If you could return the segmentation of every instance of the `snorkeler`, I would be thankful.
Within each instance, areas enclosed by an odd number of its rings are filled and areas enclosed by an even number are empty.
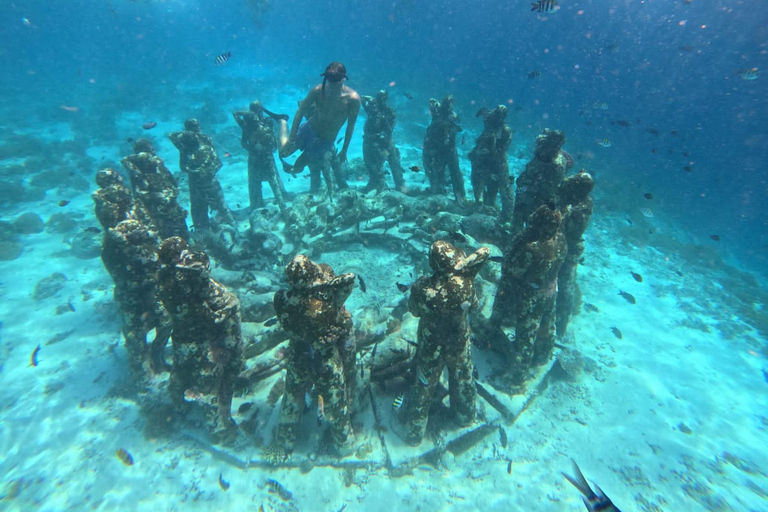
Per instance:
[[[279,155],[282,159],[301,149],[302,153],[292,167],[284,162],[284,170],[297,175],[307,165],[310,169],[310,189],[312,193],[318,192],[321,185],[321,173],[325,178],[329,196],[333,195],[335,178],[340,188],[348,188],[342,172],[342,165],[347,161],[347,152],[354,130],[361,103],[361,99],[358,93],[343,83],[347,78],[345,65],[333,61],[322,74],[324,82],[313,87],[300,103],[289,132],[287,122],[280,121],[279,146]],[[341,151],[336,155],[334,141],[345,121],[347,125]],[[306,115],[307,122],[301,122]],[[307,113],[312,110],[312,115]]]

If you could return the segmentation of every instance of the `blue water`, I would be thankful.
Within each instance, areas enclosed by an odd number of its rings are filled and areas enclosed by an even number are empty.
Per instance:
[[[364,95],[386,88],[398,113],[397,142],[419,147],[428,120],[428,99],[454,94],[468,141],[460,150],[464,156],[483,126],[474,116],[480,106],[509,105],[508,122],[514,131],[512,173],[517,175],[530,157],[533,139],[546,127],[567,133],[566,149],[596,177],[597,212],[616,221],[639,218],[640,208],[649,208],[667,230],[659,247],[685,247],[689,254],[701,253],[713,272],[726,263],[755,274],[764,288],[768,265],[768,8],[759,1],[692,0],[563,1],[556,13],[531,13],[528,1],[442,1],[276,0],[259,18],[248,1],[70,0],[4,1],[0,7],[0,167],[2,183],[28,177],[21,162],[32,157],[31,173],[54,167],[82,176],[93,186],[94,172],[131,152],[126,138],[142,136],[141,123],[153,120],[175,128],[192,113],[206,126],[235,127],[228,114],[257,97],[292,114],[296,101],[314,84],[329,61],[345,62],[350,85]],[[87,205],[87,188],[76,188],[20,204],[4,195],[0,215],[6,221],[22,212],[80,194]],[[764,400],[767,385],[758,378],[744,388]],[[745,286],[755,296],[754,311],[761,318],[764,292]],[[736,73],[749,67],[761,70],[757,80],[743,80]],[[5,145],[22,134],[38,139],[39,144]],[[213,66],[214,57],[229,50],[233,57],[222,67]],[[360,157],[361,118],[350,158]],[[9,288],[14,278],[0,266],[0,280]],[[653,247],[659,240],[650,235],[633,240]],[[13,322],[8,309],[0,324],[6,331]],[[39,496],[46,510],[65,509]],[[608,149],[595,143],[603,137],[613,141]],[[688,510],[733,510],[699,505]],[[30,340],[17,346],[25,359]],[[68,148],[60,141],[70,141],[75,150],[62,159]],[[176,165],[176,153],[166,153],[166,161]],[[765,423],[757,437],[765,443]],[[768,510],[764,493],[759,511]],[[541,71],[539,78],[527,78],[532,71]],[[758,474],[768,473],[764,459]],[[43,323],[50,311],[38,312]],[[10,338],[1,330],[2,344]]]

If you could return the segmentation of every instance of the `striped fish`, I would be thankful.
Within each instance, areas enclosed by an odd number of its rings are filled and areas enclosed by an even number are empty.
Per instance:
[[[621,512],[595,483],[594,485],[595,491],[593,491],[580,470],[577,464],[572,460],[574,476],[561,473],[575,488],[579,490],[582,495],[582,499],[588,511],[593,512]]]
[[[539,0],[536,2],[531,2],[531,11],[542,12],[547,12],[555,9],[559,6],[557,0]]]
[[[398,395],[393,401],[393,402],[392,406],[394,411],[398,411],[402,406],[404,401],[404,395]]]
[[[603,147],[608,148],[612,146],[613,145],[611,141],[609,139],[605,138],[600,138],[602,139],[596,139],[597,144]]]
[[[224,64],[230,59],[231,55],[231,51],[218,55],[215,59],[215,64],[216,66],[220,66]]]
[[[741,79],[750,81],[758,78],[759,73],[758,68],[754,67],[756,68],[745,69],[738,72],[737,74]]]

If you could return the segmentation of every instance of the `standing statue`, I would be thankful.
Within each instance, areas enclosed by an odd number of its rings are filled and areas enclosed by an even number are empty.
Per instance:
[[[354,289],[355,275],[350,273],[336,276],[328,264],[316,264],[304,255],[298,255],[285,267],[289,289],[276,292],[273,305],[282,328],[288,333],[290,340],[286,361],[285,391],[280,412],[280,417],[274,445],[286,455],[292,451],[296,443],[298,421],[305,406],[305,393],[317,395],[318,418],[330,424],[330,445],[342,450],[352,432],[350,415],[355,383],[355,343],[351,336],[352,326],[351,316],[344,303]]]
[[[260,101],[254,101],[250,103],[248,111],[233,111],[233,117],[242,130],[241,146],[248,152],[248,187],[251,211],[264,206],[262,190],[262,182],[267,182],[271,189],[277,204],[281,211],[285,209],[285,190],[276,168],[274,154],[277,148],[277,139],[272,119],[284,122],[284,117],[265,110]]]
[[[459,124],[459,119],[453,110],[454,100],[453,96],[449,95],[443,99],[442,103],[434,99],[429,99],[432,121],[427,130],[423,147],[423,162],[425,172],[430,182],[430,191],[434,194],[443,194],[445,187],[445,170],[448,169],[456,201],[460,206],[465,204],[465,190],[463,178],[459,166],[456,135],[463,130]]]
[[[386,189],[384,170],[384,163],[388,162],[395,184],[395,188],[401,192],[405,190],[404,173],[400,160],[400,153],[393,140],[393,133],[396,120],[395,110],[388,104],[388,95],[386,91],[380,90],[375,98],[370,96],[362,96],[362,105],[366,113],[367,117],[364,127],[363,154],[364,163],[369,176],[369,181],[363,191],[367,193],[372,190],[381,191]]]
[[[478,112],[478,116],[482,116],[484,121],[484,130],[477,140],[475,148],[468,154],[472,165],[471,180],[476,201],[495,208],[497,195],[501,195],[501,210],[500,219],[502,223],[511,221],[514,207],[514,197],[510,180],[507,152],[512,140],[512,130],[505,122],[508,110],[506,106],[500,105],[491,110],[484,108]]]
[[[477,305],[474,278],[488,259],[490,252],[488,248],[482,248],[468,256],[446,241],[435,241],[430,248],[429,261],[434,275],[421,277],[412,285],[409,305],[409,309],[414,316],[419,317],[418,336],[418,346],[415,357],[415,370],[416,378],[405,400],[405,441],[416,446],[421,442],[427,426],[429,411],[434,393],[444,367],[448,368],[450,392],[450,404],[459,424],[463,426],[471,424],[476,414],[476,389],[473,375],[474,369],[471,355],[470,332],[467,318],[469,309]]]
[[[196,230],[210,229],[209,209],[217,212],[220,222],[234,226],[234,220],[230,211],[226,204],[221,186],[215,174],[222,168],[222,163],[215,151],[212,138],[202,133],[199,123],[196,119],[187,119],[184,124],[184,131],[169,133],[168,137],[180,152],[180,169],[188,175],[190,200],[190,208],[193,224]]]

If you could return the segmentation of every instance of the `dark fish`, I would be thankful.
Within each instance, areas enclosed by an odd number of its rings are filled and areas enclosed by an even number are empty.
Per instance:
[[[226,63],[231,57],[231,51],[226,52],[219,55],[215,58],[215,65],[220,66]]]
[[[489,109],[485,107],[481,107],[476,113],[475,117],[484,117],[488,114],[489,110]]]
[[[527,76],[529,80],[535,79],[540,77],[541,75],[541,71],[539,70],[535,70],[533,71],[528,73]]]
[[[643,282],[643,278],[642,275],[639,274],[634,272],[635,271],[632,271],[630,272],[633,278],[638,282]]]
[[[272,317],[263,323],[264,327],[270,327],[275,325],[278,321],[277,317]]]
[[[623,338],[623,336],[621,332],[617,327],[613,326],[612,328],[611,326],[611,331],[614,335],[616,338],[621,339]]]
[[[399,291],[403,293],[407,292],[410,288],[410,285],[397,282],[396,285]]]
[[[71,299],[69,301],[68,299],[67,305],[68,309],[72,312],[76,312],[75,306],[74,305]]]
[[[412,166],[408,168],[410,169],[409,170],[413,172],[420,172],[421,168],[418,166]]]
[[[650,128],[650,129],[645,130],[649,133],[654,134],[652,135],[657,136],[659,135],[659,131],[658,130],[654,128]]]
[[[619,120],[617,121],[612,121],[611,123],[612,125],[616,125],[624,127],[629,127],[630,125],[630,123],[628,121],[624,120]]]
[[[636,300],[635,297],[631,294],[620,290],[619,295],[621,296],[628,302],[631,304],[636,304]]]
[[[588,312],[593,312],[598,314],[599,310],[594,304],[584,302],[583,306],[584,310]]]
[[[684,156],[689,157],[690,155],[690,153],[688,152],[684,152],[683,154]]]
[[[68,200],[61,200],[58,204],[59,207],[63,207],[68,205],[71,202]]]
[[[131,454],[126,450],[121,448],[116,451],[116,455],[124,465],[128,466],[132,466],[134,464],[134,460]]]
[[[498,263],[502,263],[504,259],[504,257],[502,256],[491,256],[489,257],[489,261],[490,261]]]
[[[419,381],[422,385],[426,386],[430,383],[428,379],[421,369],[417,367],[417,377]]]
[[[126,140],[127,143],[133,143],[134,141],[134,139],[130,137],[129,136]]]
[[[688,53],[692,53],[696,51],[696,50],[695,46],[691,45],[680,45],[678,48],[682,51]]]
[[[31,355],[30,361],[30,365],[34,367],[37,367],[39,363],[38,360],[38,355],[41,349],[41,345],[37,345],[37,346],[33,351]]]
[[[143,129],[145,130],[149,130],[155,127],[158,124],[155,122],[145,122],[142,126]]]
[[[557,8],[558,4],[557,0],[539,0],[535,3],[531,2],[531,11],[542,12],[547,12],[556,8]]]
[[[692,172],[692,167],[689,165],[687,165],[682,168],[687,172]]]
[[[363,293],[366,293],[367,291],[367,287],[364,280],[363,280],[362,276],[358,274],[357,277],[359,282],[360,288]]]
[[[223,475],[220,473],[218,481],[220,486],[223,491],[227,491],[230,487],[230,483],[223,479]]]
[[[100,233],[101,231],[99,228],[92,226],[84,229],[84,232],[91,233]]]
[[[653,197],[652,193],[645,193],[644,196],[646,199],[651,200],[653,199]]]
[[[564,473],[561,474],[582,494],[583,501],[589,512],[621,512],[597,485],[593,483],[596,493],[592,490],[586,480],[575,461],[572,460],[571,460],[575,477],[572,477]]]
[[[710,238],[714,241],[719,242],[721,240],[719,235],[710,235]]]
[[[342,137],[340,137],[336,142],[336,144],[338,144],[342,142],[344,138]]]
[[[586,260],[586,258],[585,257],[581,257],[579,260],[579,264],[584,264]]]
[[[293,494],[285,488],[279,481],[272,479],[266,479],[267,488],[269,493],[276,494],[281,500],[286,501],[291,501]]]
[[[679,133],[675,130],[670,131],[670,133],[672,136],[677,136],[678,134]]]
[[[657,154],[658,152],[658,150],[654,148],[650,151],[654,154]]]
[[[512,468],[513,464],[511,460],[508,463],[507,469],[507,473],[511,475],[512,471]]]
[[[508,440],[506,432],[504,428],[500,425],[498,426],[500,445],[501,443],[502,448],[506,448],[508,443]]]
[[[404,92],[403,94],[408,100],[412,100],[413,99],[413,95],[407,92]]]

